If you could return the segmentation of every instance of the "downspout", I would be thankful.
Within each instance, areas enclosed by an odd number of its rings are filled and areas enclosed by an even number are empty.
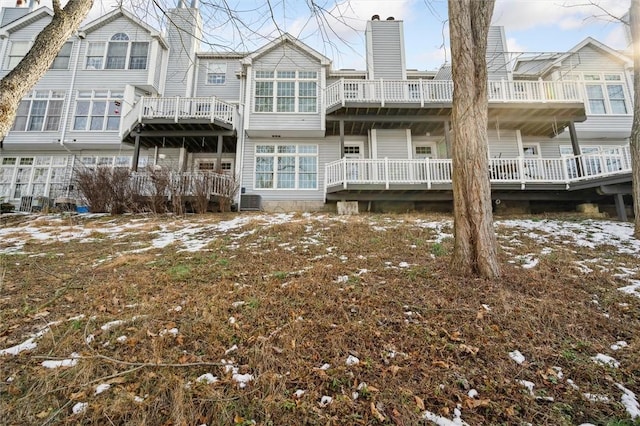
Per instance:
[[[64,147],[64,143],[67,131],[69,115],[72,104],[73,91],[78,68],[78,64],[80,56],[80,52],[83,38],[80,34],[85,34],[79,32],[77,33],[78,39],[78,45],[74,62],[69,88],[69,99],[65,113],[61,132],[60,145]]]

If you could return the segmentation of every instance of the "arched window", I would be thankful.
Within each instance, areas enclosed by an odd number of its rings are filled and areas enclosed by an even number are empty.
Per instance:
[[[127,52],[129,47],[129,37],[124,33],[116,33],[111,39],[108,45],[106,65],[105,69],[125,69],[126,65]]]
[[[106,69],[121,70],[128,69],[143,70],[147,69],[149,42],[132,41],[127,34],[121,32],[113,35],[108,42],[103,41],[99,42],[90,42],[87,48],[85,69]]]

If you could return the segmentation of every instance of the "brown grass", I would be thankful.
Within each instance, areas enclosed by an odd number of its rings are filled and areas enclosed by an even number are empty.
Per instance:
[[[435,231],[413,225],[415,219],[428,220],[434,217],[414,215],[342,218],[295,215],[287,224],[266,226],[259,220],[220,235],[201,252],[181,252],[178,245],[131,254],[135,241],[149,242],[160,226],[183,228],[190,220],[157,217],[145,222],[145,232],[117,239],[98,238],[91,242],[38,243],[32,240],[24,249],[34,255],[0,255],[4,275],[0,308],[0,349],[19,343],[51,321],[61,321],[39,339],[36,350],[0,359],[0,410],[3,422],[10,425],[71,424],[193,425],[203,424],[318,425],[421,424],[423,409],[451,418],[457,405],[462,405],[462,418],[471,425],[494,424],[576,425],[585,422],[600,424],[627,419],[616,382],[639,394],[640,360],[636,336],[640,323],[640,301],[615,290],[625,283],[612,278],[617,266],[639,267],[637,259],[629,255],[612,255],[611,247],[590,249],[560,245],[544,256],[535,241],[519,235],[520,246],[501,239],[511,254],[502,251],[503,278],[493,281],[456,276],[448,268],[451,239],[434,244]],[[40,365],[44,359],[68,358],[73,351],[83,356],[75,367],[47,370]],[[583,274],[574,262],[592,258],[612,259],[606,270]],[[223,359],[256,379],[241,390],[221,363]],[[532,270],[508,263],[514,256],[535,253],[541,262]],[[589,359],[598,352],[613,355],[622,365],[617,369],[600,366]],[[195,218],[200,226],[235,217],[229,214]],[[534,381],[536,396],[554,398],[550,402],[530,395],[516,380]],[[610,403],[586,401],[582,393],[607,394]],[[214,384],[196,383],[196,377],[210,372],[221,380]],[[528,360],[519,366],[507,354],[517,348]],[[78,401],[90,404],[85,413],[73,415],[70,408]],[[608,345],[624,339],[630,346],[613,354]],[[78,221],[74,223],[94,229],[105,218]],[[126,322],[105,331],[99,326],[116,319]],[[110,382],[110,390],[95,396],[96,385]],[[322,395],[334,397],[330,406],[319,407]],[[359,365],[346,366],[348,355],[359,357]],[[466,394],[476,388],[480,397],[472,400]],[[235,233],[256,231],[236,241]],[[306,391],[300,399],[293,396],[297,388]],[[581,388],[577,391],[567,382],[570,378]],[[177,336],[162,331],[178,328]],[[332,365],[327,371],[318,368],[325,363]],[[562,379],[552,367],[562,368]],[[81,313],[85,318],[68,321]],[[225,354],[235,344],[239,349]]]

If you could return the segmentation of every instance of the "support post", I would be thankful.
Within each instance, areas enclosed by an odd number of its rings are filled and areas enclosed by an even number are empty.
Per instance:
[[[222,171],[222,163],[221,163],[223,147],[223,137],[222,135],[218,135],[217,142],[217,151],[216,168]]]
[[[132,169],[133,173],[138,171],[138,167],[140,150],[140,137],[141,129],[139,124],[136,128],[135,133],[135,141],[133,157],[132,164]]]
[[[618,193],[614,195],[615,204],[617,215],[619,220],[625,222],[628,220],[625,207],[623,195],[624,194]]]
[[[344,141],[345,137],[344,132],[344,120],[340,120],[339,123],[339,128],[340,148],[340,158],[344,158]]]
[[[580,157],[581,153],[578,140],[574,122],[570,121],[568,126],[569,128],[570,137],[574,156],[576,156],[575,160],[578,177],[582,177],[583,175],[582,162],[581,164]]]
[[[450,130],[450,126],[449,121],[444,121],[444,132],[445,140],[446,156],[447,158],[451,158],[451,152],[452,154],[451,147]]]

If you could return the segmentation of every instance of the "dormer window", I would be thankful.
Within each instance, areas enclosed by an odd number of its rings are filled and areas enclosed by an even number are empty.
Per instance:
[[[86,62],[86,69],[113,69],[117,70],[128,69],[134,69],[143,70],[147,68],[148,54],[148,42],[141,42],[131,41],[128,35],[124,33],[118,33],[113,35],[108,43],[102,42],[90,42],[87,49]]]

